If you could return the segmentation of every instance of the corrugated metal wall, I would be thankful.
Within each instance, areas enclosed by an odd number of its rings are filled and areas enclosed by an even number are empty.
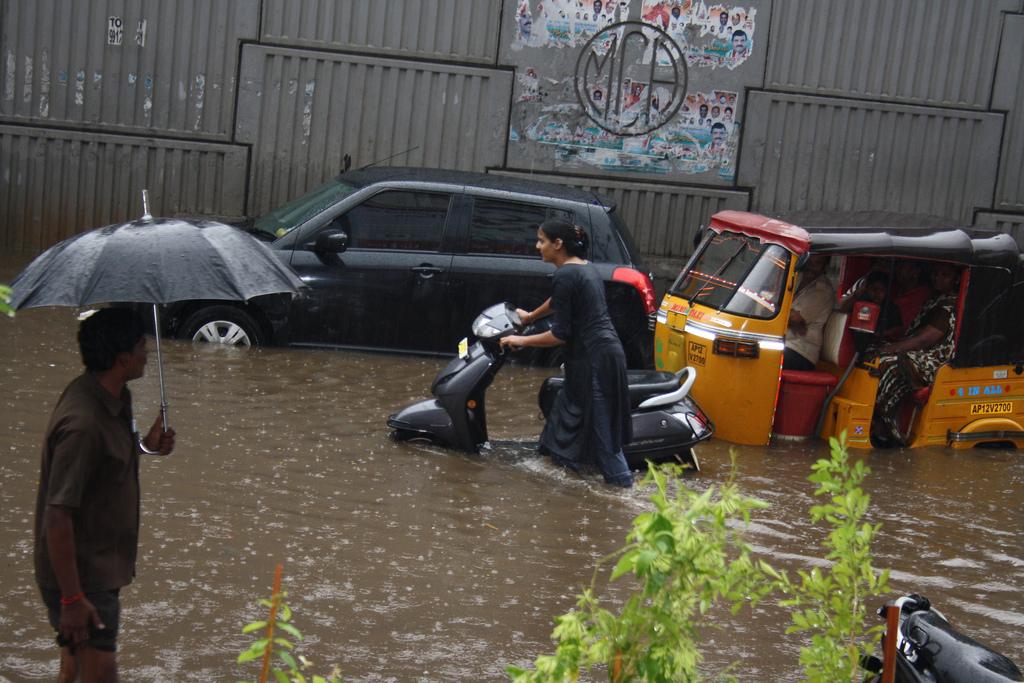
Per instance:
[[[997,158],[1002,130],[1002,115],[969,111],[869,103],[853,100],[760,92],[751,94],[739,173],[739,184],[755,187],[753,205],[762,212],[819,211],[843,212],[880,210],[949,216],[969,225],[976,208],[989,205],[995,187]]]
[[[1022,250],[1024,250],[1024,214],[1004,214],[988,212],[981,212],[976,216],[975,224],[979,227],[991,228],[1003,233],[1007,233],[1013,236]]]
[[[2,67],[0,74],[0,120],[80,127],[100,127],[106,131],[155,133],[193,139],[229,140],[232,132],[239,41],[256,39],[259,0],[190,0],[125,2],[116,0],[23,0],[3,2],[0,12]]]
[[[574,0],[136,0],[0,0],[0,247],[38,249],[72,232],[137,214],[137,188],[149,182],[157,213],[258,214],[313,187],[342,168],[347,153],[356,167],[372,162],[522,173],[538,171],[557,182],[597,189],[616,198],[643,252],[652,257],[682,260],[689,252],[693,230],[718,208],[741,208],[835,222],[853,214],[916,217],[942,225],[1024,213],[1024,0],[749,0],[745,3],[692,3],[680,23],[654,0],[602,3],[602,19]],[[650,138],[602,139],[590,149],[575,128],[569,145],[541,129],[539,116],[576,121],[575,66],[583,44],[611,21],[642,19],[685,39],[689,96],[735,105],[725,155],[710,155],[710,124],[679,119]],[[733,28],[747,31],[746,54],[736,59]]]
[[[245,149],[234,145],[203,143],[14,126],[0,125],[0,159],[4,160],[0,188],[0,223],[4,225],[3,246],[14,251],[37,251],[84,230],[141,216],[141,190],[148,187],[153,204],[165,215],[238,215],[242,212],[247,154]]]
[[[1021,81],[1024,76],[1024,15],[1007,16],[992,108],[1007,111],[1007,123],[1004,135],[995,207],[1003,210],[1024,211],[1024,88]]]
[[[768,88],[812,93],[981,109],[988,107],[998,51],[1004,11],[1019,11],[1021,0],[787,0],[774,4],[766,84]]]
[[[477,0],[347,0],[341,3],[334,0],[264,0],[261,42],[316,48],[331,48],[395,56],[411,56],[438,60],[496,64],[501,7],[500,3]]]
[[[476,170],[503,164],[511,72],[468,67],[372,58],[251,45],[243,50],[237,131],[238,141],[252,144],[254,158],[249,213],[259,214],[340,172],[345,154],[350,154],[354,168],[393,157],[390,164]]]

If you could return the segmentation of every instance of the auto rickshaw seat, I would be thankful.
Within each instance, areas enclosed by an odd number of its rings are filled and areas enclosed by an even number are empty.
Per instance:
[[[776,434],[791,436],[812,436],[825,398],[838,383],[838,378],[830,373],[817,370],[812,371],[782,370],[781,380],[773,430]]]
[[[836,310],[831,313],[824,327],[821,351],[821,359],[840,367],[844,367],[851,361],[854,351],[852,336],[848,330],[849,314]]]
[[[911,395],[912,400],[916,405],[921,406],[925,405],[928,401],[932,390],[932,386],[927,386],[913,392]]]

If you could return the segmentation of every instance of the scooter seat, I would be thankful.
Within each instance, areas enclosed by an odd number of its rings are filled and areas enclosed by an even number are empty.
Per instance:
[[[934,671],[938,681],[970,681],[974,683],[1005,683],[1022,680],[1022,673],[1011,660],[964,635],[953,630],[948,622],[932,610],[912,613],[901,626],[902,634],[917,646],[919,661]]]
[[[627,370],[627,380],[629,388],[629,399],[631,408],[635,409],[644,401],[652,397],[670,393],[680,388],[680,380],[675,374],[667,372],[643,370]],[[548,396],[550,401],[553,397],[564,385],[564,376],[554,376],[545,380],[542,390],[542,396]]]
[[[678,377],[672,373],[660,371],[640,370],[627,370],[627,380],[629,387],[630,405],[635,407],[648,398],[673,392],[679,388],[680,382]]]

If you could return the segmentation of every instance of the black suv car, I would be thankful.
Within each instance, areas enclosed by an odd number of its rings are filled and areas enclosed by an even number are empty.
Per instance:
[[[647,316],[654,310],[654,290],[649,276],[641,270],[631,238],[610,203],[595,194],[558,185],[495,175],[441,170],[386,167],[348,172],[256,220],[248,229],[269,244],[309,287],[300,297],[266,296],[241,304],[212,301],[185,301],[168,308],[167,330],[179,337],[225,343],[333,346],[454,354],[459,339],[469,334],[471,320],[489,305],[505,300],[530,310],[549,296],[552,266],[541,261],[535,249],[537,225],[550,217],[566,218],[584,227],[592,237],[589,257],[606,281],[609,309],[632,367],[648,367],[653,356]],[[533,362],[557,362],[558,351],[534,358]]]

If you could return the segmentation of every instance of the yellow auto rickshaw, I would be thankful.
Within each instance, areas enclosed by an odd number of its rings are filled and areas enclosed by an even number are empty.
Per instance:
[[[716,437],[740,444],[768,444],[773,437],[836,436],[845,430],[851,447],[870,448],[880,372],[878,348],[885,342],[871,324],[873,302],[855,300],[839,311],[842,292],[859,292],[856,283],[871,273],[893,274],[897,269],[938,269],[941,263],[954,267],[959,281],[947,296],[956,298],[951,357],[939,366],[930,385],[916,388],[903,399],[893,420],[903,446],[945,445],[960,448],[979,445],[1024,446],[1024,258],[1010,235],[961,230],[801,227],[747,212],[726,211],[715,214],[697,249],[663,299],[655,324],[655,364],[658,370],[677,371],[688,364],[698,370],[691,393],[716,425]],[[819,357],[811,370],[783,370],[786,335],[799,271],[812,254],[830,254],[835,310],[826,310]]]

